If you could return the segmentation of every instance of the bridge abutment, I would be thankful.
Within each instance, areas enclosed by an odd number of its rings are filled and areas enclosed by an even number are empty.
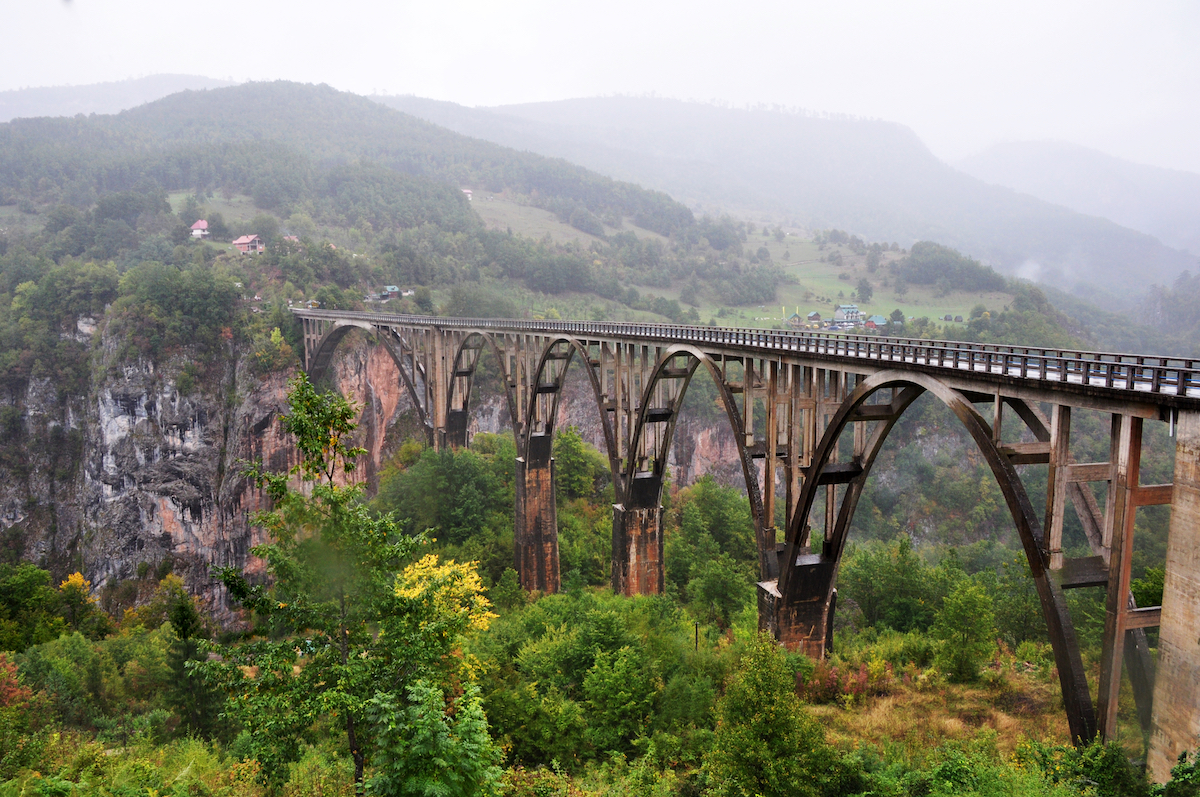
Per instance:
[[[546,436],[535,436],[530,439],[526,456],[516,460],[514,545],[515,551],[515,567],[522,587],[527,590],[554,593],[560,590],[560,581],[554,465],[551,455],[552,438]]]
[[[1182,752],[1193,753],[1200,744],[1200,412],[1179,411],[1177,430],[1174,487],[1166,557],[1161,624],[1159,628],[1159,653],[1153,703],[1150,746],[1146,765],[1152,778],[1161,783],[1169,779],[1171,769]]]

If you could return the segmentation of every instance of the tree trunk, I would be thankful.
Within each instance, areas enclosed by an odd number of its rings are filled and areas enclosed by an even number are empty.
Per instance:
[[[349,746],[355,768],[354,781],[355,785],[354,790],[355,794],[360,796],[365,793],[364,772],[365,757],[358,743],[353,715],[346,713],[346,724]]]

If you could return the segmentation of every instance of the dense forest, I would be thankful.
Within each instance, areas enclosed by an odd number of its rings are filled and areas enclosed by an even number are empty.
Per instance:
[[[392,439],[376,484],[347,478],[364,453],[353,445],[358,407],[299,378],[290,382],[285,419],[292,471],[246,460],[237,465],[270,502],[251,519],[265,541],[252,551],[262,569],[227,567],[211,572],[237,622],[218,621],[166,560],[138,563],[136,577],[91,584],[77,539],[71,557],[41,561],[26,539],[35,521],[58,534],[58,509],[82,480],[88,402],[138,403],[113,388],[135,368],[157,375],[164,404],[207,395],[219,410],[262,383],[296,373],[301,342],[288,306],[308,299],[334,309],[361,309],[387,283],[413,289],[387,311],[516,318],[580,295],[599,316],[718,324],[699,308],[770,305],[794,277],[764,244],[792,238],[727,216],[698,218],[672,198],[556,161],[466,138],[326,87],[257,84],[182,94],[111,117],[20,120],[0,128],[0,253],[0,467],[8,483],[32,485],[20,499],[6,498],[0,571],[0,794],[376,794],[915,795],[1193,795],[1200,780],[1193,760],[1181,762],[1171,786],[1150,787],[1137,764],[1146,743],[1126,700],[1119,744],[1070,747],[1041,613],[998,487],[943,407],[920,400],[897,426],[863,495],[840,577],[834,655],[819,663],[781,650],[758,634],[754,587],[758,559],[745,492],[711,477],[670,487],[664,507],[666,594],[629,599],[610,592],[613,487],[606,458],[569,426],[554,441],[562,594],[523,593],[512,568],[515,443],[510,433],[476,434],[466,450],[432,450],[414,439]],[[824,263],[860,257],[866,269],[855,296],[879,290],[1002,296],[977,305],[960,327],[896,310],[884,334],[1070,347],[1148,331],[1078,322],[1087,310],[928,240],[903,249],[826,229],[812,239]],[[536,210],[587,236],[566,241],[489,227],[461,189],[466,184]],[[1134,571],[1139,604],[1159,602],[1167,514],[1151,507],[1140,516]],[[1102,593],[1073,590],[1070,605],[1089,666],[1097,667],[1104,614]],[[1073,421],[1079,456],[1101,462],[1108,447],[1106,418],[1083,412]],[[1184,320],[1197,280],[1185,274],[1146,311]],[[1143,480],[1170,482],[1169,443],[1149,429]],[[716,417],[713,386],[697,378],[686,411]],[[244,257],[227,243],[249,233],[264,240],[264,253]],[[1078,519],[1066,517],[1067,553],[1087,552]],[[1044,502],[1045,472],[1023,472],[1034,505]],[[208,239],[192,237],[196,220],[208,221]]]

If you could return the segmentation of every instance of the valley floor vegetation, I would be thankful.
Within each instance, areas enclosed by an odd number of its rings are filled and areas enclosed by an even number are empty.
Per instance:
[[[253,552],[268,565],[266,583],[230,569],[215,573],[246,620],[241,633],[217,630],[175,576],[164,572],[141,604],[110,618],[79,573],[54,586],[47,572],[27,563],[0,569],[0,795],[739,795],[1197,795],[1200,783],[1195,759],[1181,761],[1170,784],[1152,787],[1119,743],[1074,749],[1067,742],[1053,664],[1021,560],[1006,556],[975,567],[946,549],[933,564],[904,535],[868,541],[849,555],[842,570],[843,612],[833,655],[820,663],[786,651],[757,631],[752,589],[755,554],[746,497],[707,478],[673,492],[667,509],[666,594],[625,599],[608,590],[611,486],[605,461],[569,427],[555,441],[564,589],[560,594],[525,594],[512,571],[512,437],[480,434],[465,451],[432,451],[412,442],[399,449],[373,500],[349,477],[361,450],[351,447],[355,409],[337,394],[317,392],[302,375],[293,381],[285,427],[296,439],[300,462],[287,474],[249,466],[247,473],[273,498],[273,508],[255,517],[270,539]]]

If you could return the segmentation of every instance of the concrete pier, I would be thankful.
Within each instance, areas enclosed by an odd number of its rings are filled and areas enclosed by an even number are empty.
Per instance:
[[[662,518],[662,508],[658,506],[629,508],[615,505],[614,510],[613,591],[629,596],[662,593],[664,589],[664,572]]]
[[[557,515],[553,460],[550,454],[551,442],[549,438],[532,437],[526,457],[518,459],[516,464],[514,549],[515,553],[515,567],[523,589],[552,593],[559,592],[560,584]]]
[[[1161,625],[1159,629],[1159,648],[1147,768],[1153,780],[1160,783],[1169,779],[1170,772],[1181,753],[1194,753],[1200,745],[1200,412],[1180,411],[1176,428],[1176,456],[1172,508],[1167,549]]]

